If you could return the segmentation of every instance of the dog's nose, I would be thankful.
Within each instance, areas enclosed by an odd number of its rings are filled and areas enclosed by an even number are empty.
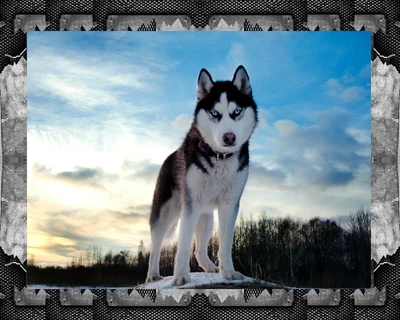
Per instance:
[[[235,142],[235,138],[236,140],[235,134],[231,132],[227,133],[226,132],[223,136],[223,142],[227,145],[233,145]]]

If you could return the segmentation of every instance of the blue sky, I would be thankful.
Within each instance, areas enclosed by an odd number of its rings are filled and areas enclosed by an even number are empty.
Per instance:
[[[28,32],[28,254],[34,254],[38,263],[63,264],[84,249],[95,244],[103,248],[103,252],[110,250],[136,250],[141,238],[150,245],[148,219],[152,196],[159,167],[165,158],[179,146],[191,123],[196,101],[196,82],[200,70],[205,67],[215,80],[231,80],[238,65],[244,65],[250,77],[254,96],[259,108],[259,124],[251,140],[251,166],[249,178],[241,203],[242,215],[256,217],[262,212],[275,216],[291,216],[303,219],[316,217],[341,219],[361,206],[370,207],[370,118],[370,32],[74,32]]]

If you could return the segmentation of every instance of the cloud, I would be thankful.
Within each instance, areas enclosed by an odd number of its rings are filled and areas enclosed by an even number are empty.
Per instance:
[[[300,125],[291,120],[285,119],[274,122],[277,137],[272,140],[272,144],[275,151],[271,160],[275,167],[286,174],[287,187],[308,188],[312,189],[319,188],[326,188],[340,186],[346,186],[356,178],[355,173],[362,165],[368,164],[369,156],[366,152],[370,144],[370,140],[366,138],[365,132],[349,129],[350,113],[338,107],[334,107],[323,111],[316,112],[308,118],[314,122],[307,125]]]
[[[260,164],[256,162],[250,162],[249,176],[247,186],[251,188],[257,188],[276,189],[280,188],[284,183],[286,178],[286,174],[282,170],[276,169],[269,169]]]
[[[37,112],[48,111],[47,103],[53,109],[59,109],[61,114],[68,110],[68,116],[76,119],[73,114],[74,111],[87,116],[93,116],[89,111],[94,110],[100,113],[113,114],[116,109],[123,110],[125,115],[134,112],[140,112],[147,113],[149,104],[155,105],[156,96],[161,90],[166,72],[173,66],[168,63],[168,56],[158,61],[145,55],[143,51],[130,49],[119,44],[117,50],[116,39],[110,38],[111,43],[107,46],[100,46],[94,42],[89,42],[84,48],[76,47],[77,38],[65,47],[66,36],[52,41],[37,41],[32,47],[29,57],[31,64],[28,80],[29,87],[28,98],[30,105],[34,104]],[[123,48],[125,60],[119,57]],[[47,40],[52,39],[51,35],[47,36]]]
[[[80,181],[95,178],[101,176],[102,172],[102,170],[97,168],[96,169],[90,168],[77,167],[76,166],[75,171],[67,171],[56,174],[58,175],[56,176],[66,178],[68,179]]]
[[[361,145],[365,145],[366,147],[364,151],[368,153],[368,155],[370,154],[371,150],[370,151],[371,135],[371,131],[366,129],[362,129],[350,127],[348,127],[347,129],[346,127],[346,132],[350,135]]]
[[[354,179],[354,173],[350,171],[343,171],[335,168],[329,167],[322,167],[322,169],[307,168],[309,169],[304,172],[303,178],[308,180],[308,182],[312,184],[320,187],[320,186],[324,187],[328,186],[332,187],[333,186],[338,186],[347,185],[350,181]]]
[[[235,69],[228,71],[232,72],[240,65],[244,65],[244,66],[248,65],[248,59],[249,57],[247,52],[246,51],[244,43],[234,42],[231,45],[230,50],[227,56],[227,61],[228,65],[229,65]],[[231,75],[229,74],[227,79],[229,79],[233,78],[233,74]]]
[[[336,95],[343,90],[343,88],[338,79],[329,79],[326,83],[327,88],[329,93],[332,95]]]
[[[371,76],[371,63],[366,64],[359,72],[358,75],[359,77],[363,77],[370,78]]]
[[[105,191],[104,183],[117,180],[118,176],[114,174],[105,173],[103,169],[99,167],[93,168],[83,167],[79,166],[75,166],[73,170],[69,171],[64,171],[57,173],[53,173],[51,168],[48,166],[39,164],[35,162],[32,168],[32,173],[41,178],[50,179],[66,183],[71,184],[78,187],[86,187],[97,188]]]
[[[144,205],[134,206],[129,207],[130,210],[137,210],[141,211],[142,210],[150,210],[151,206],[149,203],[148,205]]]
[[[46,175],[51,174],[51,168],[48,166],[40,164],[36,162],[35,162],[32,168],[33,173],[37,174],[41,174]]]
[[[52,207],[42,203],[38,206],[29,208],[30,220],[28,227],[29,236],[28,248],[31,253],[35,254],[35,258],[40,262],[46,263],[46,258],[52,256],[49,262],[56,256],[59,257],[53,262],[56,264],[65,264],[71,261],[72,257],[76,256],[82,251],[95,245],[100,248],[105,252],[112,249],[123,250],[129,250],[134,253],[136,249],[134,241],[138,239],[144,239],[147,244],[150,239],[150,235],[148,223],[149,212],[144,211],[140,213],[132,210],[128,207],[122,210],[111,210],[107,209],[99,210],[82,209],[72,210],[62,210],[54,211]],[[41,218],[37,218],[40,211]]]
[[[160,165],[152,163],[148,160],[136,161],[125,160],[122,167],[127,172],[134,172],[129,174],[126,178],[132,180],[142,180],[154,185],[156,181],[160,169]]]
[[[192,122],[192,119],[186,114],[180,114],[173,120],[172,125],[173,128],[178,129],[182,131],[188,131]]]
[[[149,217],[149,213],[150,211],[144,213],[132,212],[133,211],[128,212],[114,211],[110,211],[110,214],[116,219],[120,222],[125,221],[130,222],[135,221],[136,223],[138,219],[143,219],[147,220]]]
[[[60,219],[60,217],[54,218],[48,218],[42,221],[40,231],[42,231],[52,235],[54,237],[66,238],[75,242],[85,242],[91,238],[90,233],[85,230],[82,230],[82,228],[77,228],[77,224],[75,219],[71,219],[71,223],[65,219]]]
[[[338,79],[337,79],[332,78],[327,81],[325,85],[329,94],[334,97],[340,98],[342,100],[346,102],[351,102],[364,100],[367,96],[368,92],[367,91],[364,87],[360,86],[355,86],[347,87],[347,88],[342,85]]]
[[[344,89],[341,94],[341,98],[346,102],[359,101],[364,99],[366,94],[366,91],[364,87],[358,86],[352,86],[352,87]]]
[[[278,207],[267,205],[261,205],[263,206],[259,206],[253,207],[253,218],[257,218],[264,215],[267,217],[278,217],[283,216],[282,210],[283,209]]]
[[[298,126],[297,125],[294,121],[287,119],[282,119],[284,120],[279,120],[274,123],[276,129],[279,136],[284,138],[287,137],[291,137],[296,130]]]
[[[268,128],[269,126],[268,121],[269,115],[269,111],[264,108],[261,107],[263,106],[258,106],[258,127],[262,129]]]

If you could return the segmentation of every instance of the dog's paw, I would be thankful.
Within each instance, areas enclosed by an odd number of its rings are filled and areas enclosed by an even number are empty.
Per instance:
[[[163,277],[159,275],[149,275],[146,280],[146,283],[157,281],[163,279]]]
[[[239,272],[232,270],[234,271],[228,272],[230,271],[221,270],[220,273],[223,278],[227,280],[242,280],[246,277],[243,275]]]
[[[172,282],[172,285],[175,286],[180,286],[190,282],[191,281],[191,277],[190,277],[189,273],[185,273],[187,274],[182,274],[174,275]]]
[[[200,266],[205,272],[210,273],[217,273],[219,270],[219,268],[210,260],[205,263],[199,263]]]
[[[206,267],[208,268],[202,267],[205,272],[210,273],[217,273],[219,272],[219,268],[214,265],[213,267]]]

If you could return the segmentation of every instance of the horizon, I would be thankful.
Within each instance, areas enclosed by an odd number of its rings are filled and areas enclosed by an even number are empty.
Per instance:
[[[243,218],[245,225],[252,222],[257,222],[264,218],[274,220],[278,222],[288,219],[296,223],[303,225],[309,224],[311,219],[318,219],[323,222],[326,221],[333,221],[345,232],[349,232],[349,225],[347,224],[351,215],[356,214],[356,212],[350,212],[348,216],[341,216],[341,223],[334,219],[330,219],[328,218],[322,219],[316,216],[309,219],[305,219],[300,217],[296,217],[287,215],[286,217],[271,216],[262,211],[256,218],[252,216],[252,214],[246,216],[239,212],[235,229],[238,227],[239,221]],[[58,267],[67,268],[72,266],[74,260],[76,264],[80,258],[84,259],[88,256],[84,253],[90,252],[94,252],[96,251],[101,254],[101,258],[104,258],[107,254],[117,255],[122,251],[113,251],[111,248],[108,252],[103,251],[103,248],[94,244],[89,246],[80,252],[80,256],[75,256],[71,258],[71,260],[64,265],[39,265],[34,263],[35,257],[28,257],[28,264],[31,264],[32,266],[45,268],[48,267]],[[172,238],[164,242],[163,249],[168,250],[178,245],[178,239]],[[131,258],[139,253],[138,247],[140,247],[140,243],[144,240],[141,239],[138,246],[133,250],[123,250],[132,256]],[[144,254],[150,254],[150,248],[145,246],[143,241]],[[360,210],[370,215],[370,211],[361,207],[356,211]],[[218,238],[218,230],[214,229],[212,237],[217,236]],[[192,244],[194,243],[194,239],[192,239]],[[177,229],[175,233],[179,232]]]

